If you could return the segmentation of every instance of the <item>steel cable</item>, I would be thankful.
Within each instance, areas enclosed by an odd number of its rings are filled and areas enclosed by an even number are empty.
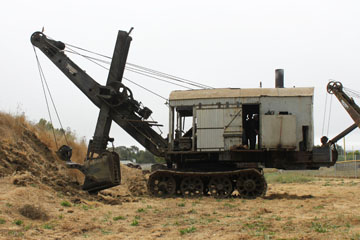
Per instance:
[[[145,76],[156,79],[160,81],[164,82],[178,86],[191,90],[193,90],[192,89],[183,85],[175,83],[162,79],[149,75],[145,71],[134,68],[129,67],[125,67],[125,70]],[[87,55],[81,54],[72,49],[68,47],[70,50],[71,51],[67,50],[65,51],[67,52],[81,56],[85,58],[99,66],[107,70],[109,70],[110,69],[96,62],[97,61],[107,64],[112,64],[108,61],[106,61],[96,58],[92,57]]]
[[[324,130],[326,122],[324,121],[326,121],[325,117],[326,119],[327,104],[327,102],[328,94],[326,94],[324,111],[323,119],[322,134],[320,135],[324,136]]]
[[[152,91],[151,90],[144,87],[127,78],[124,77],[122,78],[132,83],[137,86],[142,88],[151,93],[167,101],[165,102],[168,102],[168,99]],[[92,62],[97,65],[102,67],[103,68],[107,70],[108,70],[110,69],[98,63],[92,59],[90,59],[87,57],[79,53],[74,50],[69,48],[74,54],[77,54],[83,57],[91,62]]]
[[[56,148],[58,149],[57,139],[56,138],[55,131],[53,125],[53,123],[50,110],[46,93],[43,78],[43,72],[37,55],[35,47],[33,45],[33,48],[37,62],[37,64],[39,72],[41,83],[44,95],[47,108],[50,121],[53,134],[55,142]]]
[[[69,145],[64,128],[63,127],[60,117],[57,110],[56,105],[54,101],[49,87],[47,83],[46,78],[43,71],[39,60],[36,51],[36,50],[33,46],[36,57],[40,72],[41,72],[40,77],[42,74],[42,79],[43,79],[49,95],[51,101],[55,112],[59,123],[61,128],[61,130],[63,133],[66,144]],[[53,124],[52,121],[51,124]],[[50,115],[50,110],[49,113]],[[46,95],[45,96],[46,98]],[[48,109],[49,111],[49,108]]]
[[[125,77],[122,78],[124,79],[141,88],[161,98],[165,100],[166,102],[167,105],[169,100],[166,98],[146,88],[136,83]]]
[[[130,67],[125,67],[126,70],[131,72],[139,74],[145,76],[156,79],[160,81],[172,84],[178,86],[185,88],[189,90],[193,90],[191,88],[184,86],[180,84],[175,83],[162,79],[149,75],[146,73],[144,73],[140,70],[135,69]]]
[[[332,96],[331,94],[330,99],[329,111],[328,122],[327,135],[328,137],[330,125],[331,112],[332,106],[332,101],[333,97],[332,99],[333,94]]]
[[[360,92],[358,92],[358,91],[343,87],[344,91],[347,91],[345,92],[349,94],[347,95],[351,95],[353,97],[360,98]]]
[[[177,77],[173,75],[167,74],[159,71],[144,67],[134,64],[130,63],[126,63],[129,65],[135,67],[151,72],[160,76],[166,77],[173,80],[178,81],[201,88],[208,88],[212,89],[214,87],[212,87],[202,84],[189,80],[183,78]]]
[[[205,85],[206,84],[197,83],[197,82],[182,78],[155,70],[137,65],[138,64],[126,63],[128,65],[139,69],[140,70],[145,71],[149,74],[150,74],[161,77],[170,79],[176,81],[177,81],[194,86],[200,88],[213,88],[213,87]],[[83,51],[97,55],[108,59],[112,59],[112,58],[103,54],[101,54],[79,47],[66,43],[64,44]],[[98,61],[109,63],[103,60],[91,57],[89,57],[95,60],[100,60]],[[82,54],[77,53],[80,55]],[[85,56],[87,55],[82,55]]]

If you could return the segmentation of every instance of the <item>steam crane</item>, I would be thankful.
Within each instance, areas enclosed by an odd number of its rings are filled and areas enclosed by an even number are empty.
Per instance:
[[[152,113],[150,109],[146,107],[141,107],[140,103],[133,98],[132,91],[122,83],[122,79],[130,44],[132,39],[127,32],[119,31],[111,65],[107,81],[105,86],[100,85],[81,69],[69,58],[64,54],[65,45],[61,42],[48,39],[42,32],[35,32],[31,37],[31,42],[43,52],[100,110],[93,138],[89,142],[85,165],[80,165],[70,161],[71,153],[69,147],[65,146],[59,149],[59,153],[67,160],[67,167],[78,169],[85,174],[85,181],[82,188],[87,191],[93,192],[108,188],[120,184],[121,177],[119,160],[119,156],[114,152],[109,152],[107,149],[108,142],[114,141],[109,136],[112,121],[116,122],[121,127],[152,153],[158,156],[164,156],[167,146],[166,141],[151,128],[151,122],[145,121]]]
[[[89,142],[85,161],[82,165],[71,161],[71,148],[64,145],[57,151],[69,168],[79,169],[85,176],[83,191],[95,192],[118,185],[121,181],[119,155],[107,149],[108,143],[114,141],[109,136],[112,120],[154,155],[165,158],[167,166],[152,172],[148,181],[148,191],[154,196],[172,196],[178,194],[189,197],[208,195],[216,197],[227,197],[235,194],[245,198],[255,198],[266,194],[267,186],[262,169],[267,167],[271,168],[303,170],[334,166],[337,159],[337,152],[334,146],[335,140],[323,141],[322,147],[314,147],[313,142],[313,88],[284,88],[283,70],[276,70],[276,88],[243,89],[239,88],[225,88],[172,91],[169,98],[169,133],[166,139],[153,130],[154,122],[147,120],[152,113],[150,109],[141,105],[135,98],[132,91],[122,83],[123,74],[130,45],[132,39],[127,31],[119,31],[106,84],[100,85],[70,59],[65,53],[66,44],[48,38],[44,33],[34,32],[31,37],[32,44],[39,49],[100,109],[94,135]],[[342,97],[341,104],[348,106],[357,126],[359,125],[359,107],[341,94],[336,85],[331,85],[327,90]],[[249,149],[248,145],[250,121],[256,121],[258,125],[257,147]],[[349,130],[340,136],[346,135]]]

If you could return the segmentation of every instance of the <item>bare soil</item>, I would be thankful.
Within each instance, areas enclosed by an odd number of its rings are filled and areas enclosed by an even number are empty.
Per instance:
[[[360,239],[360,210],[357,196],[360,195],[360,180],[319,179],[309,184],[269,184],[269,190],[266,197],[253,200],[233,199],[217,199],[206,197],[198,199],[187,199],[177,198],[163,199],[153,198],[147,195],[133,197],[123,186],[116,187],[101,194],[108,201],[90,200],[80,197],[76,199],[46,186],[42,184],[23,186],[13,184],[13,176],[0,178],[0,239],[82,239],[86,238],[93,239],[223,239]],[[42,209],[48,218],[33,219],[22,215],[21,210],[28,203]],[[64,204],[65,201],[71,205]]]

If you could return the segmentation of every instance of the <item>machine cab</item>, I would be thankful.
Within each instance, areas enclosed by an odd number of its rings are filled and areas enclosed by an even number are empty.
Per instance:
[[[228,89],[217,89],[174,91],[170,94],[169,128],[169,143],[171,151],[216,152],[236,150],[270,150],[275,149],[298,150],[311,150],[313,145],[313,88],[274,88],[240,89],[226,88]],[[254,128],[256,128],[256,145],[250,149],[250,142],[254,135]]]

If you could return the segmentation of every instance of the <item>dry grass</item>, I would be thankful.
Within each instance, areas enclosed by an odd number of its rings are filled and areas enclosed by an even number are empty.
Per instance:
[[[40,141],[47,145],[52,151],[57,151],[60,146],[65,145],[69,145],[72,149],[72,161],[79,163],[83,163],[84,159],[87,149],[87,145],[85,139],[78,139],[75,133],[66,130],[65,135],[62,131],[55,130],[56,143],[54,137],[53,129],[48,129],[43,127],[39,125],[32,125],[32,129],[36,134]]]
[[[311,183],[277,183],[269,184],[268,198],[259,198],[251,200],[246,200],[237,198],[223,199],[217,199],[205,197],[197,199],[165,198],[152,198],[148,196],[143,196],[130,201],[123,201],[121,206],[80,199],[82,203],[76,204],[66,197],[41,188],[19,187],[0,179],[0,191],[5,204],[0,204],[1,218],[1,225],[0,238],[13,240],[15,235],[27,239],[167,239],[286,239],[359,239],[360,233],[360,210],[358,201],[354,201],[354,196],[360,195],[359,180],[344,179],[345,185],[338,179],[333,179],[334,184],[329,186],[324,184],[328,179],[319,179]],[[13,210],[23,206],[24,199],[39,202],[43,210],[49,215],[49,219],[45,222],[28,218]],[[114,196],[119,190],[120,186],[105,191],[113,191]],[[64,200],[72,204],[61,204]]]
[[[0,112],[0,139],[9,141],[9,143],[13,143],[13,144],[17,143],[17,141],[21,136],[23,133],[24,129],[29,127],[29,125],[24,115],[20,115],[14,116],[10,114]]]
[[[52,129],[46,128],[38,124],[30,123],[26,118],[24,114],[18,115],[14,115],[2,112],[0,112],[0,141],[4,144],[11,146],[11,145],[18,146],[25,145],[28,143],[24,143],[25,135],[26,131],[31,131],[29,132],[34,133],[38,140],[47,146],[51,151],[55,152],[59,149],[56,148],[66,144],[67,144],[64,135],[61,131],[57,130],[55,132],[57,145],[55,141]],[[79,140],[74,133],[70,131],[65,132],[68,144],[73,150],[72,161],[79,163],[83,163],[86,155],[87,149],[87,145],[84,139]],[[69,176],[75,179],[79,182],[83,182],[83,175],[79,171],[73,170],[67,170]],[[29,154],[19,152],[16,154]]]

